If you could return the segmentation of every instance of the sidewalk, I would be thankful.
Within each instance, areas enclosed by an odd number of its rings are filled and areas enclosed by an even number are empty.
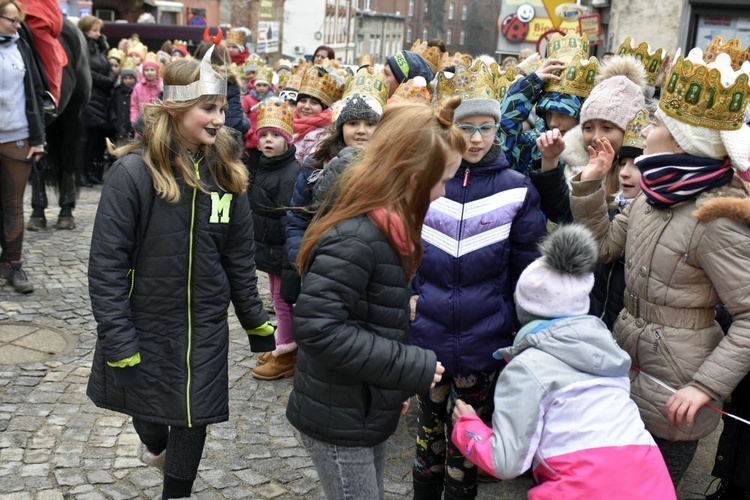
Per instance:
[[[158,470],[144,466],[136,457],[137,436],[126,416],[96,408],[84,395],[96,336],[88,295],[86,274],[89,245],[99,188],[82,189],[75,215],[78,227],[72,231],[49,230],[25,234],[25,267],[36,288],[34,294],[18,295],[8,286],[0,285],[0,499],[160,499],[161,477]],[[198,499],[323,498],[312,463],[299,443],[284,414],[292,379],[262,383],[249,375],[256,362],[236,319],[230,314],[231,335],[230,358],[230,422],[209,426],[209,435],[195,488]],[[386,476],[386,500],[411,498],[411,468],[416,422],[412,411],[389,442]],[[700,499],[709,481],[718,431],[703,442],[681,489],[681,499]],[[529,479],[479,485],[479,499],[524,499],[531,483]],[[268,281],[260,274],[261,293],[268,298]],[[58,209],[47,210],[49,226],[54,226]],[[50,202],[56,203],[56,196],[50,191]]]

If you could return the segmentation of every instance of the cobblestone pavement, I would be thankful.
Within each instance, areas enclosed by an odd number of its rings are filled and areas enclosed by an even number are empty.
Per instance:
[[[25,267],[36,288],[33,294],[23,296],[0,284],[0,499],[107,499],[160,498],[160,472],[139,462],[136,456],[137,438],[128,417],[96,408],[86,397],[85,389],[95,342],[95,325],[90,311],[86,275],[89,244],[99,189],[83,189],[75,215],[79,226],[73,231],[48,230],[26,234]],[[260,382],[249,375],[255,361],[237,321],[230,314],[232,329],[230,353],[230,422],[209,426],[209,435],[195,488],[198,499],[323,498],[314,468],[283,414],[292,381]],[[416,424],[413,413],[403,420],[396,434],[389,441],[385,499],[410,498],[412,450]],[[701,498],[708,483],[717,433],[705,440],[682,486],[681,498]],[[531,480],[520,480],[479,485],[479,499],[524,499]],[[267,299],[268,287],[266,276],[260,276],[261,292]],[[53,227],[57,210],[47,210]]]

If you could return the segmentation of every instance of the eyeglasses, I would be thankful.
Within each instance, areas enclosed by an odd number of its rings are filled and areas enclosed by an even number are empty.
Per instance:
[[[482,137],[489,137],[495,134],[498,128],[498,124],[493,123],[491,124],[484,124],[477,126],[472,125],[468,124],[461,124],[456,126],[465,136],[470,138],[478,131]]]
[[[0,18],[2,18],[8,21],[13,25],[17,25],[20,26],[21,24],[21,20],[18,18],[13,18],[2,15],[0,15]]]

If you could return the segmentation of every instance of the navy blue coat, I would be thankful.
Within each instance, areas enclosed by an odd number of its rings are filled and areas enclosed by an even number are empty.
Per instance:
[[[460,376],[499,368],[503,362],[492,358],[493,351],[511,344],[517,321],[513,297],[516,283],[522,271],[539,256],[536,244],[546,234],[544,217],[541,211],[539,195],[527,177],[509,168],[507,160],[501,153],[497,159],[485,165],[463,163],[456,175],[446,186],[446,196],[432,202],[423,229],[424,257],[412,284],[414,293],[419,295],[416,318],[412,325],[410,343],[435,351],[448,376]]]

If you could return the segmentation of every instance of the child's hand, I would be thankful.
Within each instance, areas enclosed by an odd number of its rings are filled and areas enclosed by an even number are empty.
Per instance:
[[[431,383],[430,389],[434,388],[441,380],[442,378],[442,374],[444,373],[445,369],[442,364],[438,361],[436,365],[435,371],[432,384]]]
[[[596,150],[591,146],[587,147],[590,157],[589,162],[583,170],[581,174],[581,180],[592,180],[602,178],[609,171],[612,166],[615,154],[610,142],[605,138],[596,140]]]
[[[461,400],[459,398],[456,402],[452,415],[452,421],[455,426],[460,416],[465,415],[474,415],[477,413],[472,406],[465,403]]]
[[[410,399],[408,399],[402,403],[402,407],[400,415],[403,416],[404,416],[407,414],[409,406],[410,406]]]
[[[666,403],[666,415],[670,425],[675,425],[680,426],[683,422],[683,417],[686,417],[686,421],[688,428],[693,425],[695,415],[699,409],[711,401],[711,397],[700,389],[693,386],[687,386],[675,392]]]
[[[535,72],[538,77],[544,82],[552,80],[554,81],[558,81],[562,78],[554,73],[558,71],[562,71],[566,69],[566,65],[561,59],[547,59],[542,64]]]
[[[536,144],[542,156],[542,171],[548,171],[557,167],[559,157],[565,149],[566,145],[563,137],[558,128],[542,133],[536,140]]]

